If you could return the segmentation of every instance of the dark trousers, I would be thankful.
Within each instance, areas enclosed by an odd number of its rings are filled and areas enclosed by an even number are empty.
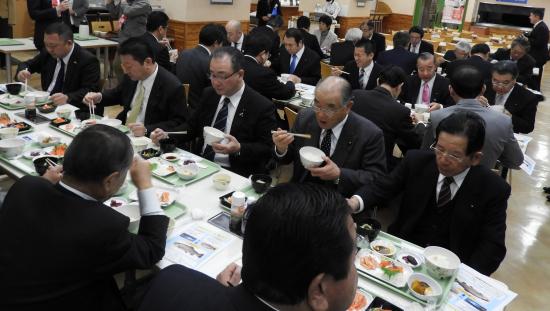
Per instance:
[[[12,29],[11,25],[8,24],[8,19],[6,18],[0,18],[0,38],[12,38]],[[1,53],[0,54],[0,66],[3,67],[5,66],[5,54]]]
[[[543,70],[544,64],[538,64],[536,65],[539,69],[539,75],[534,77],[535,78],[536,90],[539,91],[540,91],[541,86],[541,82],[543,74]]]

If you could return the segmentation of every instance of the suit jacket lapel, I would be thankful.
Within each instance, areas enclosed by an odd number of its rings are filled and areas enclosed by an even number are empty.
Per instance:
[[[345,162],[353,147],[355,140],[355,130],[354,116],[350,113],[347,120],[343,127],[334,152],[331,159],[334,162],[340,167],[344,166]]]
[[[509,111],[510,112],[515,112],[517,108],[516,107],[513,103],[517,103],[520,101],[517,101],[516,97],[518,97],[520,90],[519,91],[520,86],[519,85],[515,85],[513,90],[509,96],[508,97],[504,105],[505,109]]]
[[[249,92],[247,87],[245,87],[243,94],[238,104],[231,126],[231,132],[230,130],[231,135],[235,136],[236,134],[240,132],[240,127],[241,129],[243,121],[247,116],[246,117],[247,110],[246,112],[247,104],[247,99],[249,96],[248,94]]]
[[[74,44],[74,49],[72,54],[66,66],[65,78],[64,87],[62,88],[66,89],[67,83],[70,83],[74,77],[73,76],[73,72],[75,68],[78,64],[79,57],[78,56],[80,47],[75,43]]]
[[[417,102],[418,96],[420,90],[421,82],[420,78],[416,75],[412,80],[412,85],[411,90],[413,93],[412,92],[411,103],[413,105]]]
[[[151,89],[146,107],[144,123],[146,124],[151,123],[150,119],[153,114],[152,110],[156,108],[154,107],[159,104],[158,96],[159,98],[163,93],[163,86],[160,77],[161,73],[160,72],[160,66],[158,69],[157,76],[156,76]]]

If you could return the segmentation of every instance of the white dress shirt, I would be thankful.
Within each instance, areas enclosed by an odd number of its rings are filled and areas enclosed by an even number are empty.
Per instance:
[[[453,177],[454,181],[450,184],[451,196],[451,200],[452,200],[461,186],[464,180],[470,169],[469,167],[462,172],[454,176]],[[445,176],[441,174],[439,174],[438,181],[436,187],[436,198],[439,198],[439,194],[445,178]]]
[[[358,82],[361,84],[361,88],[364,89],[366,86],[368,82],[374,66],[374,61],[371,61],[371,62],[368,66],[364,68],[364,75],[361,81]],[[359,76],[360,74],[361,67],[359,70]]]
[[[332,156],[335,150],[339,137],[346,122],[348,118],[348,114],[342,121],[335,125],[332,129],[331,144],[330,153],[329,157]],[[319,149],[320,147],[321,143],[324,138],[326,135],[326,129],[322,129],[319,141]]]
[[[433,91],[433,87],[435,79],[437,74],[435,74],[429,81],[425,82],[426,81],[421,80],[421,83],[419,91],[415,105],[419,104],[423,104],[422,99],[422,97],[424,86],[427,83],[429,86],[429,95],[430,99],[428,103],[426,104],[430,105],[431,101],[431,95]]]
[[[238,106],[246,86],[244,82],[243,85],[237,92],[232,95],[228,97],[231,102],[228,106],[228,112],[225,129],[225,134],[229,134],[231,130],[232,123]],[[225,154],[216,153],[213,161],[224,167],[230,167],[229,155]],[[210,126],[214,126],[215,121],[219,112],[224,104],[224,100],[227,96],[221,96],[216,112]],[[202,149],[203,153],[206,147],[206,143],[204,143]],[[229,141],[225,139],[220,143],[225,144]]]
[[[296,56],[296,65],[295,69],[297,68],[301,58],[305,50],[305,45],[303,45],[301,49],[295,54]],[[292,63],[292,55],[290,55],[289,70]]]
[[[152,187],[147,189],[138,191],[138,196],[140,212],[140,216],[164,215],[164,212],[161,207],[160,203],[156,195],[156,190]],[[84,199],[90,201],[97,201],[96,199],[76,189],[71,187],[60,181],[59,185],[67,190]]]
[[[415,47],[413,44],[410,44],[410,52],[417,54],[419,54],[419,50],[421,42],[417,43]]]
[[[55,85],[59,72],[61,68],[61,61],[63,61],[65,65],[64,70],[64,74],[65,76],[68,67],[68,63],[72,54],[74,50],[75,45],[73,44],[69,53],[61,59],[57,59],[57,63],[55,68],[53,77],[51,82],[46,91],[50,93],[53,89]]]
[[[242,51],[242,46],[244,39],[244,34],[241,34],[241,36],[237,42],[236,43],[232,43],[237,50]]]
[[[495,105],[499,105],[504,106],[508,98],[513,90],[515,86],[511,88],[509,92],[506,93],[501,95],[497,94],[495,96]],[[499,99],[500,99],[500,101],[496,100]]]
[[[137,117],[136,122],[144,124],[145,116],[148,103],[148,99],[149,99],[152,88],[158,72],[158,66],[159,65],[155,64],[155,69],[153,73],[145,79],[139,82],[134,93],[131,103],[133,105],[135,99],[139,92],[139,88],[140,86],[144,88],[143,102],[141,106],[141,109]],[[130,109],[127,114],[127,118],[130,114],[132,109]]]
[[[205,46],[199,43],[198,45],[205,49],[208,53],[208,55],[211,55],[211,51]]]

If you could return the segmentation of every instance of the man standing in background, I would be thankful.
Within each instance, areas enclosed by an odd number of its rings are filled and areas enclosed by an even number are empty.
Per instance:
[[[535,76],[536,84],[536,90],[540,90],[541,81],[543,72],[543,68],[548,59],[549,55],[548,45],[549,41],[549,31],[548,26],[544,23],[543,19],[544,15],[544,11],[540,9],[533,9],[531,12],[529,18],[532,25],[533,23],[533,30],[527,34],[531,48],[529,53],[536,61],[536,67],[538,67],[539,71],[538,75]]]
[[[68,2],[68,9],[62,12],[61,17],[63,21],[67,25],[72,28],[73,33],[79,33],[79,27],[87,12],[89,7],[89,0],[65,0],[63,2]]]
[[[35,23],[34,28],[34,39],[33,39],[35,46],[40,52],[44,47],[44,30],[51,24],[57,22],[61,20],[61,14],[69,8],[68,2],[62,2],[58,5],[54,7],[51,0],[27,0],[27,5],[28,13],[31,18]]]

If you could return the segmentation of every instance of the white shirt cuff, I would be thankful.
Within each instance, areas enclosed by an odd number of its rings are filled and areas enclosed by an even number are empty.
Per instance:
[[[142,216],[165,215],[163,210],[161,208],[160,203],[157,197],[155,188],[153,187],[147,189],[138,191],[138,197],[141,217]]]
[[[353,195],[352,197],[357,199],[359,203],[359,207],[358,210],[354,211],[353,214],[357,214],[363,211],[364,209],[364,203],[361,197],[362,196],[357,195]]]
[[[277,157],[282,158],[287,154],[288,150],[288,149],[283,153],[281,154],[279,153],[276,146],[274,147],[275,149],[275,155],[276,153]]]

